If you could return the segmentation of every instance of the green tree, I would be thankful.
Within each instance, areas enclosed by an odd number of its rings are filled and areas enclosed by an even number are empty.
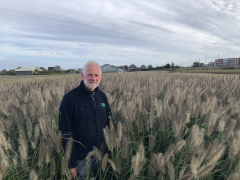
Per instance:
[[[6,72],[6,75],[15,75],[15,70],[10,70]]]
[[[174,63],[172,61],[171,68],[172,69],[174,69]]]
[[[168,62],[164,67],[164,68],[169,69],[170,69],[171,66]]]
[[[147,67],[148,69],[152,69],[153,67],[153,66],[149,64]]]
[[[193,62],[193,67],[201,67],[205,64],[203,63],[197,62]]]

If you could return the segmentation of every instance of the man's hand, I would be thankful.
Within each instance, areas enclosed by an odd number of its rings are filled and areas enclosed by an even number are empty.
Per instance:
[[[73,169],[69,169],[69,173],[70,177],[71,180],[76,180],[77,178],[77,168],[71,168]]]

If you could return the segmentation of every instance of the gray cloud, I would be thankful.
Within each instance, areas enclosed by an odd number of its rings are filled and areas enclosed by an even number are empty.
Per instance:
[[[137,2],[132,0],[112,1],[105,0],[73,1],[55,0],[45,1],[35,1],[25,0],[21,1],[13,0],[1,2],[0,7],[1,16],[0,17],[0,56],[4,57],[18,59],[20,63],[23,59],[31,59],[42,57],[41,62],[58,61],[63,64],[67,68],[67,62],[72,66],[81,66],[88,60],[95,60],[100,62],[100,64],[109,63],[113,63],[117,65],[134,63],[138,65],[144,64],[148,62],[154,65],[163,65],[173,61],[177,64],[191,58],[199,58],[204,59],[206,54],[219,54],[226,57],[231,56],[239,57],[239,48],[240,39],[239,35],[240,25],[240,13],[239,15],[240,2],[233,0],[199,0],[195,1],[191,0],[181,1],[183,0],[169,1],[152,1],[140,0]]]

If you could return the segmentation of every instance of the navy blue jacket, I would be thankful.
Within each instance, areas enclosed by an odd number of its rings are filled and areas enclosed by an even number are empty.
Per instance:
[[[97,87],[93,92],[86,89],[82,80],[80,85],[74,89],[68,92],[63,98],[60,106],[59,113],[59,130],[62,131],[62,142],[64,150],[66,149],[66,146],[68,139],[65,138],[73,138],[74,140],[72,151],[70,156],[69,165],[71,169],[77,167],[77,160],[84,160],[89,152],[93,150],[93,146],[100,148],[102,143],[106,146],[103,130],[106,126],[109,126],[109,122],[108,117],[111,112],[106,95]]]

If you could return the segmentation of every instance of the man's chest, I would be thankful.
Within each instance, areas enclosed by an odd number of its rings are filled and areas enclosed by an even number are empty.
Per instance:
[[[107,105],[103,98],[102,98],[98,96],[93,97],[89,96],[91,97],[85,97],[78,101],[78,103],[75,103],[73,109],[73,122],[74,120],[75,124],[86,125],[91,125],[94,123],[98,124],[99,123],[105,122],[107,119]]]

